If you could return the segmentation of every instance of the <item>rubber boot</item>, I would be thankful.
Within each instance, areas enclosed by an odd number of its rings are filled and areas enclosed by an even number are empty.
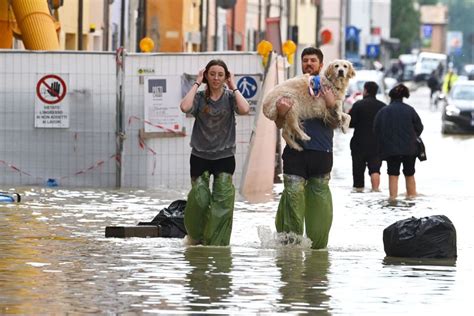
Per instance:
[[[235,195],[235,188],[232,182],[232,175],[228,173],[221,173],[216,176],[214,176],[213,187],[208,217],[203,238],[203,244],[217,246],[225,246],[229,245],[232,229],[233,215]]]
[[[194,243],[200,243],[203,239],[203,233],[209,209],[211,195],[209,187],[209,173],[206,171],[198,178],[192,181],[192,188],[189,192],[185,209],[184,220],[185,225],[188,236],[192,239]]]
[[[329,174],[328,176],[319,178],[314,177],[309,179],[305,187],[306,205],[305,217],[306,227],[306,234],[312,241],[312,249],[319,249],[326,248],[333,217],[333,211],[332,196],[329,187]]]
[[[300,176],[284,174],[283,178],[284,182],[284,189],[281,196],[276,216],[275,223],[277,232],[293,232],[303,236],[304,228],[305,198],[305,184],[306,180]]]

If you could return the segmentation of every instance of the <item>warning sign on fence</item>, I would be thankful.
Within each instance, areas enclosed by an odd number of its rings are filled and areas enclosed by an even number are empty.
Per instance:
[[[69,105],[67,101],[67,75],[62,75],[49,74],[38,77],[36,87],[35,110],[35,128],[69,128]]]

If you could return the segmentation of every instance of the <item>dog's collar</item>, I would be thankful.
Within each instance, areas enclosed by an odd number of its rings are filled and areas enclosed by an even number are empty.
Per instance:
[[[318,96],[319,93],[321,88],[321,79],[319,75],[314,75],[316,76],[310,76],[309,79],[309,92],[311,96]]]

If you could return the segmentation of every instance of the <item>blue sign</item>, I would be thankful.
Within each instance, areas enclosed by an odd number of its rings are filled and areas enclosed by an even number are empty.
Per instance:
[[[357,42],[359,42],[359,34],[360,30],[357,27],[353,26],[347,26],[346,29],[346,40],[353,40]]]
[[[380,53],[380,45],[374,44],[367,44],[366,49],[366,56],[369,58],[375,58],[379,57]]]
[[[258,87],[257,83],[253,77],[247,76],[243,76],[245,77],[240,78],[237,83],[237,87],[241,93],[244,97],[244,98],[249,99],[256,95],[258,88]]]
[[[423,25],[422,28],[423,38],[430,39],[432,37],[432,33],[433,29],[432,25]]]

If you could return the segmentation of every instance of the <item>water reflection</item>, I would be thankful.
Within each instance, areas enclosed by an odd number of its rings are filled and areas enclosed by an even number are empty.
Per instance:
[[[389,266],[437,266],[456,267],[456,258],[439,259],[435,259],[429,258],[430,259],[422,258],[408,258],[392,257],[386,256],[383,261],[383,264]]]
[[[184,253],[185,259],[191,268],[186,277],[189,286],[192,292],[187,295],[193,311],[205,311],[211,309],[216,305],[220,305],[230,296],[232,285],[232,280],[230,275],[232,263],[231,247],[214,247],[193,246],[185,248]]]
[[[330,297],[327,293],[328,289],[328,284],[329,257],[327,251],[320,251],[308,249],[301,249],[289,247],[282,247],[277,249],[276,260],[276,265],[280,269],[282,285],[280,288],[281,298],[279,302],[285,311],[318,311],[318,315],[329,315],[329,303]]]

